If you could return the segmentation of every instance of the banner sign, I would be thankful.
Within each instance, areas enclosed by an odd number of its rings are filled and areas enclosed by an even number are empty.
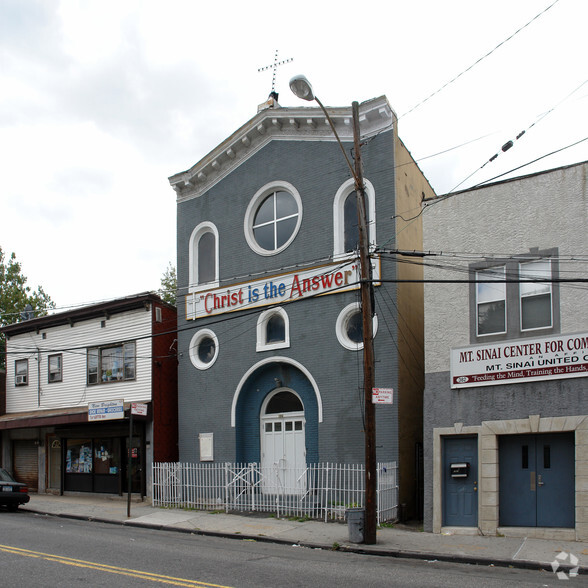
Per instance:
[[[493,385],[588,376],[588,333],[572,335],[564,335],[533,339],[527,339],[460,348],[451,350],[451,388],[457,388]]]
[[[91,421],[122,419],[124,418],[124,400],[114,400],[112,401],[89,403],[88,408],[88,420]]]
[[[322,295],[358,289],[360,285],[360,267],[358,259],[354,259],[312,268],[221,288],[193,293],[186,296],[186,319],[190,320],[232,312],[283,303],[318,295]],[[372,261],[372,277],[376,282],[380,277],[380,259],[375,257]]]

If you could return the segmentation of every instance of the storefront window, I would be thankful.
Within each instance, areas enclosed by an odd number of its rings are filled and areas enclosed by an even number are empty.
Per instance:
[[[106,474],[115,475],[119,473],[119,457],[118,444],[115,439],[94,439],[94,474]]]
[[[92,443],[90,439],[82,440],[76,440],[67,440],[66,467],[66,473],[92,473]]]

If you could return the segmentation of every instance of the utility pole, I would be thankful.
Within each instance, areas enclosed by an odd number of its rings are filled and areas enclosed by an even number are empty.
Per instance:
[[[373,314],[372,295],[373,291],[371,265],[369,253],[369,235],[366,217],[366,203],[361,156],[359,116],[359,106],[355,100],[352,104],[354,147],[355,157],[355,172],[354,176],[357,201],[357,205],[359,236],[359,251],[361,275],[361,300],[363,331],[364,412],[365,456],[365,505],[364,544],[376,544],[377,515],[377,497],[376,488],[377,484],[375,408],[372,399],[372,391],[375,385],[373,337]]]
[[[350,161],[328,112],[320,100],[315,96],[310,83],[305,76],[299,75],[292,78],[289,84],[292,91],[298,98],[308,101],[316,101],[325,115],[353,177],[357,202],[358,225],[359,231],[360,285],[363,331],[364,418],[365,456],[365,495],[364,544],[376,544],[377,512],[377,484],[375,407],[372,400],[372,392],[375,384],[373,338],[373,292],[371,264],[369,253],[369,239],[367,227],[365,190],[361,160],[359,114],[359,105],[357,101],[352,102],[353,133],[355,157],[355,167]]]

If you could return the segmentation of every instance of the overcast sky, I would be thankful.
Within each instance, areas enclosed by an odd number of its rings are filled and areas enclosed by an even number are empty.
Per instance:
[[[399,134],[438,194],[473,185],[588,137],[588,34],[588,1],[561,0],[508,41],[509,37],[552,4],[555,0],[450,0],[306,1],[293,2],[101,0],[60,1],[0,0],[0,167],[1,171],[0,244],[6,253],[15,252],[31,287],[42,285],[60,309],[158,288],[167,264],[176,260],[176,201],[167,177],[190,167],[255,114],[272,89],[272,71],[258,72],[259,68],[273,63],[276,48],[280,59],[294,58],[277,70],[276,85],[282,106],[306,105],[289,93],[288,79],[303,72],[324,104],[339,107],[385,94],[399,118]],[[588,159],[588,141],[514,172],[517,176]],[[505,154],[499,148],[510,139],[516,144]],[[497,151],[501,156],[474,174]],[[458,75],[458,79],[410,111]]]

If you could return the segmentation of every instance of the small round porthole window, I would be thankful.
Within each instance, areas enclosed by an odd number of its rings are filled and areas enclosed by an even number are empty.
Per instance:
[[[244,227],[246,239],[250,247],[257,253],[261,255],[274,255],[288,247],[295,237],[300,227],[302,215],[302,208],[300,196],[293,186],[286,182],[273,182],[262,187],[254,196],[248,206],[244,221]]]
[[[345,307],[340,313],[337,319],[336,328],[337,337],[340,343],[344,348],[355,351],[363,349],[363,323],[360,303],[352,303]],[[377,316],[373,317],[373,334],[375,338],[377,330]]]
[[[204,370],[209,368],[213,365],[217,358],[219,349],[218,340],[214,332],[208,329],[202,329],[195,334],[192,338],[189,351],[191,362],[197,369]]]

